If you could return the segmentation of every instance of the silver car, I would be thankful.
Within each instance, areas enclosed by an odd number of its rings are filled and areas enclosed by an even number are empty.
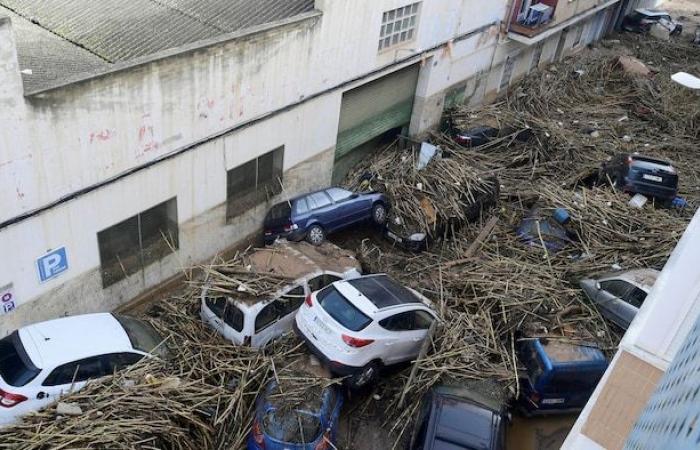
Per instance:
[[[607,275],[597,279],[585,279],[580,281],[580,286],[589,298],[596,304],[603,316],[610,320],[622,328],[627,329],[639,310],[655,282],[660,272],[653,269],[639,269]]]

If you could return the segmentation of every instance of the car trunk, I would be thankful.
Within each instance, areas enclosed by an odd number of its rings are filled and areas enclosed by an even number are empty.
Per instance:
[[[283,202],[272,207],[266,216],[264,222],[264,228],[266,233],[282,233],[288,231],[290,226],[292,225],[292,221],[291,217],[292,213],[291,202]]]

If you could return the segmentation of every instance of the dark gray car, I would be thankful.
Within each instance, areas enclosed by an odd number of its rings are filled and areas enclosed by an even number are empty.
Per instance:
[[[650,269],[640,269],[624,272],[620,272],[595,279],[585,279],[580,281],[580,286],[589,298],[596,304],[602,315],[622,328],[627,329],[641,307],[648,294],[651,290],[659,274],[658,270]]]

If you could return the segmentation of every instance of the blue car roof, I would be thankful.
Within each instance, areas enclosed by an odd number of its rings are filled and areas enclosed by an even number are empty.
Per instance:
[[[554,340],[549,340],[544,344],[538,339],[533,341],[533,345],[544,361],[545,361],[554,368],[571,366],[582,367],[607,367],[608,363],[606,358],[602,351],[596,347],[564,343]]]

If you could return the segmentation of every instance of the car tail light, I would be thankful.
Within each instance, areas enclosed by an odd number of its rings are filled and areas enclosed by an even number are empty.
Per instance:
[[[305,299],[305,303],[308,307],[312,307],[313,305],[312,301],[311,294],[308,294]]]
[[[331,448],[330,433],[330,431],[326,431],[319,442],[315,447],[314,450],[327,450]]]
[[[286,232],[290,232],[298,229],[299,228],[297,224],[296,224],[291,223],[284,226],[284,231]]]
[[[243,346],[251,346],[251,336],[245,336],[243,342]]]
[[[258,446],[263,449],[265,448],[265,442],[263,433],[262,433],[259,421],[256,418],[253,423],[252,430],[253,439]]]
[[[27,400],[27,397],[23,396],[24,395],[10,393],[0,389],[0,407],[11,408],[22,402]]]
[[[361,348],[371,344],[375,341],[373,340],[356,338],[349,336],[345,335],[341,335],[343,340],[348,346],[356,348]]]

